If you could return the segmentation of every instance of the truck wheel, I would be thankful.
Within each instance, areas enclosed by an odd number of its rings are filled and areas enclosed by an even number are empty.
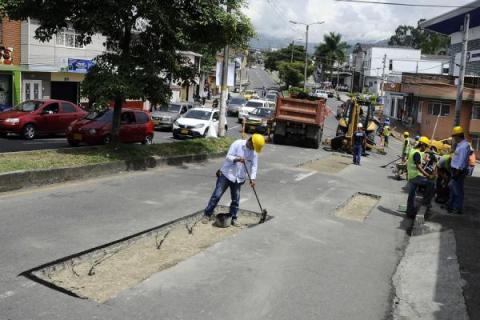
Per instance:
[[[285,137],[281,135],[274,134],[274,135],[273,139],[275,144],[277,144],[281,145],[285,143]]]

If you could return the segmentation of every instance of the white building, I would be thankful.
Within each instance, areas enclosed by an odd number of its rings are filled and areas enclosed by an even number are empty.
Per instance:
[[[405,48],[391,47],[373,47],[368,49],[363,64],[364,73],[363,85],[369,92],[378,95],[382,95],[383,91],[381,87],[382,83],[387,81],[389,77],[398,78],[403,72],[412,73],[443,74],[448,74],[449,70],[449,58],[446,56],[429,56],[421,54],[421,50]],[[382,82],[382,75],[384,76]]]
[[[98,34],[92,36],[92,42],[84,47],[78,40],[78,34],[73,30],[68,29],[53,36],[52,40],[45,43],[35,39],[35,31],[40,25],[35,21],[29,19],[21,23],[21,55],[22,77],[22,100],[35,99],[46,99],[50,98],[67,100],[77,103],[80,101],[80,84],[83,80],[86,72],[92,64],[92,60],[98,55],[103,53],[105,49],[104,45],[106,38]]]

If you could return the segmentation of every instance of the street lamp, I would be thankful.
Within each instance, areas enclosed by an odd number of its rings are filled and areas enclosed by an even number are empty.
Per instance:
[[[293,63],[294,55],[294,47],[295,41],[302,41],[303,39],[304,38],[299,38],[295,40],[292,40],[292,44],[291,57],[291,63]]]
[[[324,23],[324,21],[320,21],[307,24],[306,23],[298,22],[290,20],[289,22],[293,24],[305,25],[306,29],[306,35],[305,54],[305,60],[304,79],[304,90],[306,90],[307,77],[308,57],[308,36],[309,28],[311,25],[315,25],[317,24],[319,25]]]

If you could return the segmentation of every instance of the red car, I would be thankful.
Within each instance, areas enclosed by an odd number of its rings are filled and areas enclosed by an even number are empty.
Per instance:
[[[92,112],[85,117],[72,123],[67,129],[67,140],[71,146],[77,146],[82,143],[91,145],[98,144],[107,144],[111,142],[111,136],[113,113],[113,109],[109,109],[102,112]],[[121,123],[119,136],[122,143],[133,143],[152,144],[154,135],[154,125],[149,116],[146,112],[138,110],[127,109],[123,109],[121,116]]]
[[[39,135],[50,134],[64,134],[70,123],[87,115],[87,112],[71,102],[59,100],[31,100],[20,103],[13,110],[0,113],[0,135],[5,135],[9,133],[18,134],[22,135],[26,139],[32,140]]]

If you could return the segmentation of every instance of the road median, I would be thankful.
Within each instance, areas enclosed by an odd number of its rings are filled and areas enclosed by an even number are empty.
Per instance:
[[[37,186],[108,175],[126,171],[132,171],[145,170],[163,165],[181,165],[182,163],[202,161],[212,158],[220,157],[225,155],[232,140],[231,138],[223,138],[219,139],[199,139],[183,141],[175,143],[156,144],[148,146],[132,145],[122,145],[117,151],[107,146],[85,149],[65,149],[31,152],[21,152],[13,154],[0,154],[0,192],[12,191],[26,187]]]

